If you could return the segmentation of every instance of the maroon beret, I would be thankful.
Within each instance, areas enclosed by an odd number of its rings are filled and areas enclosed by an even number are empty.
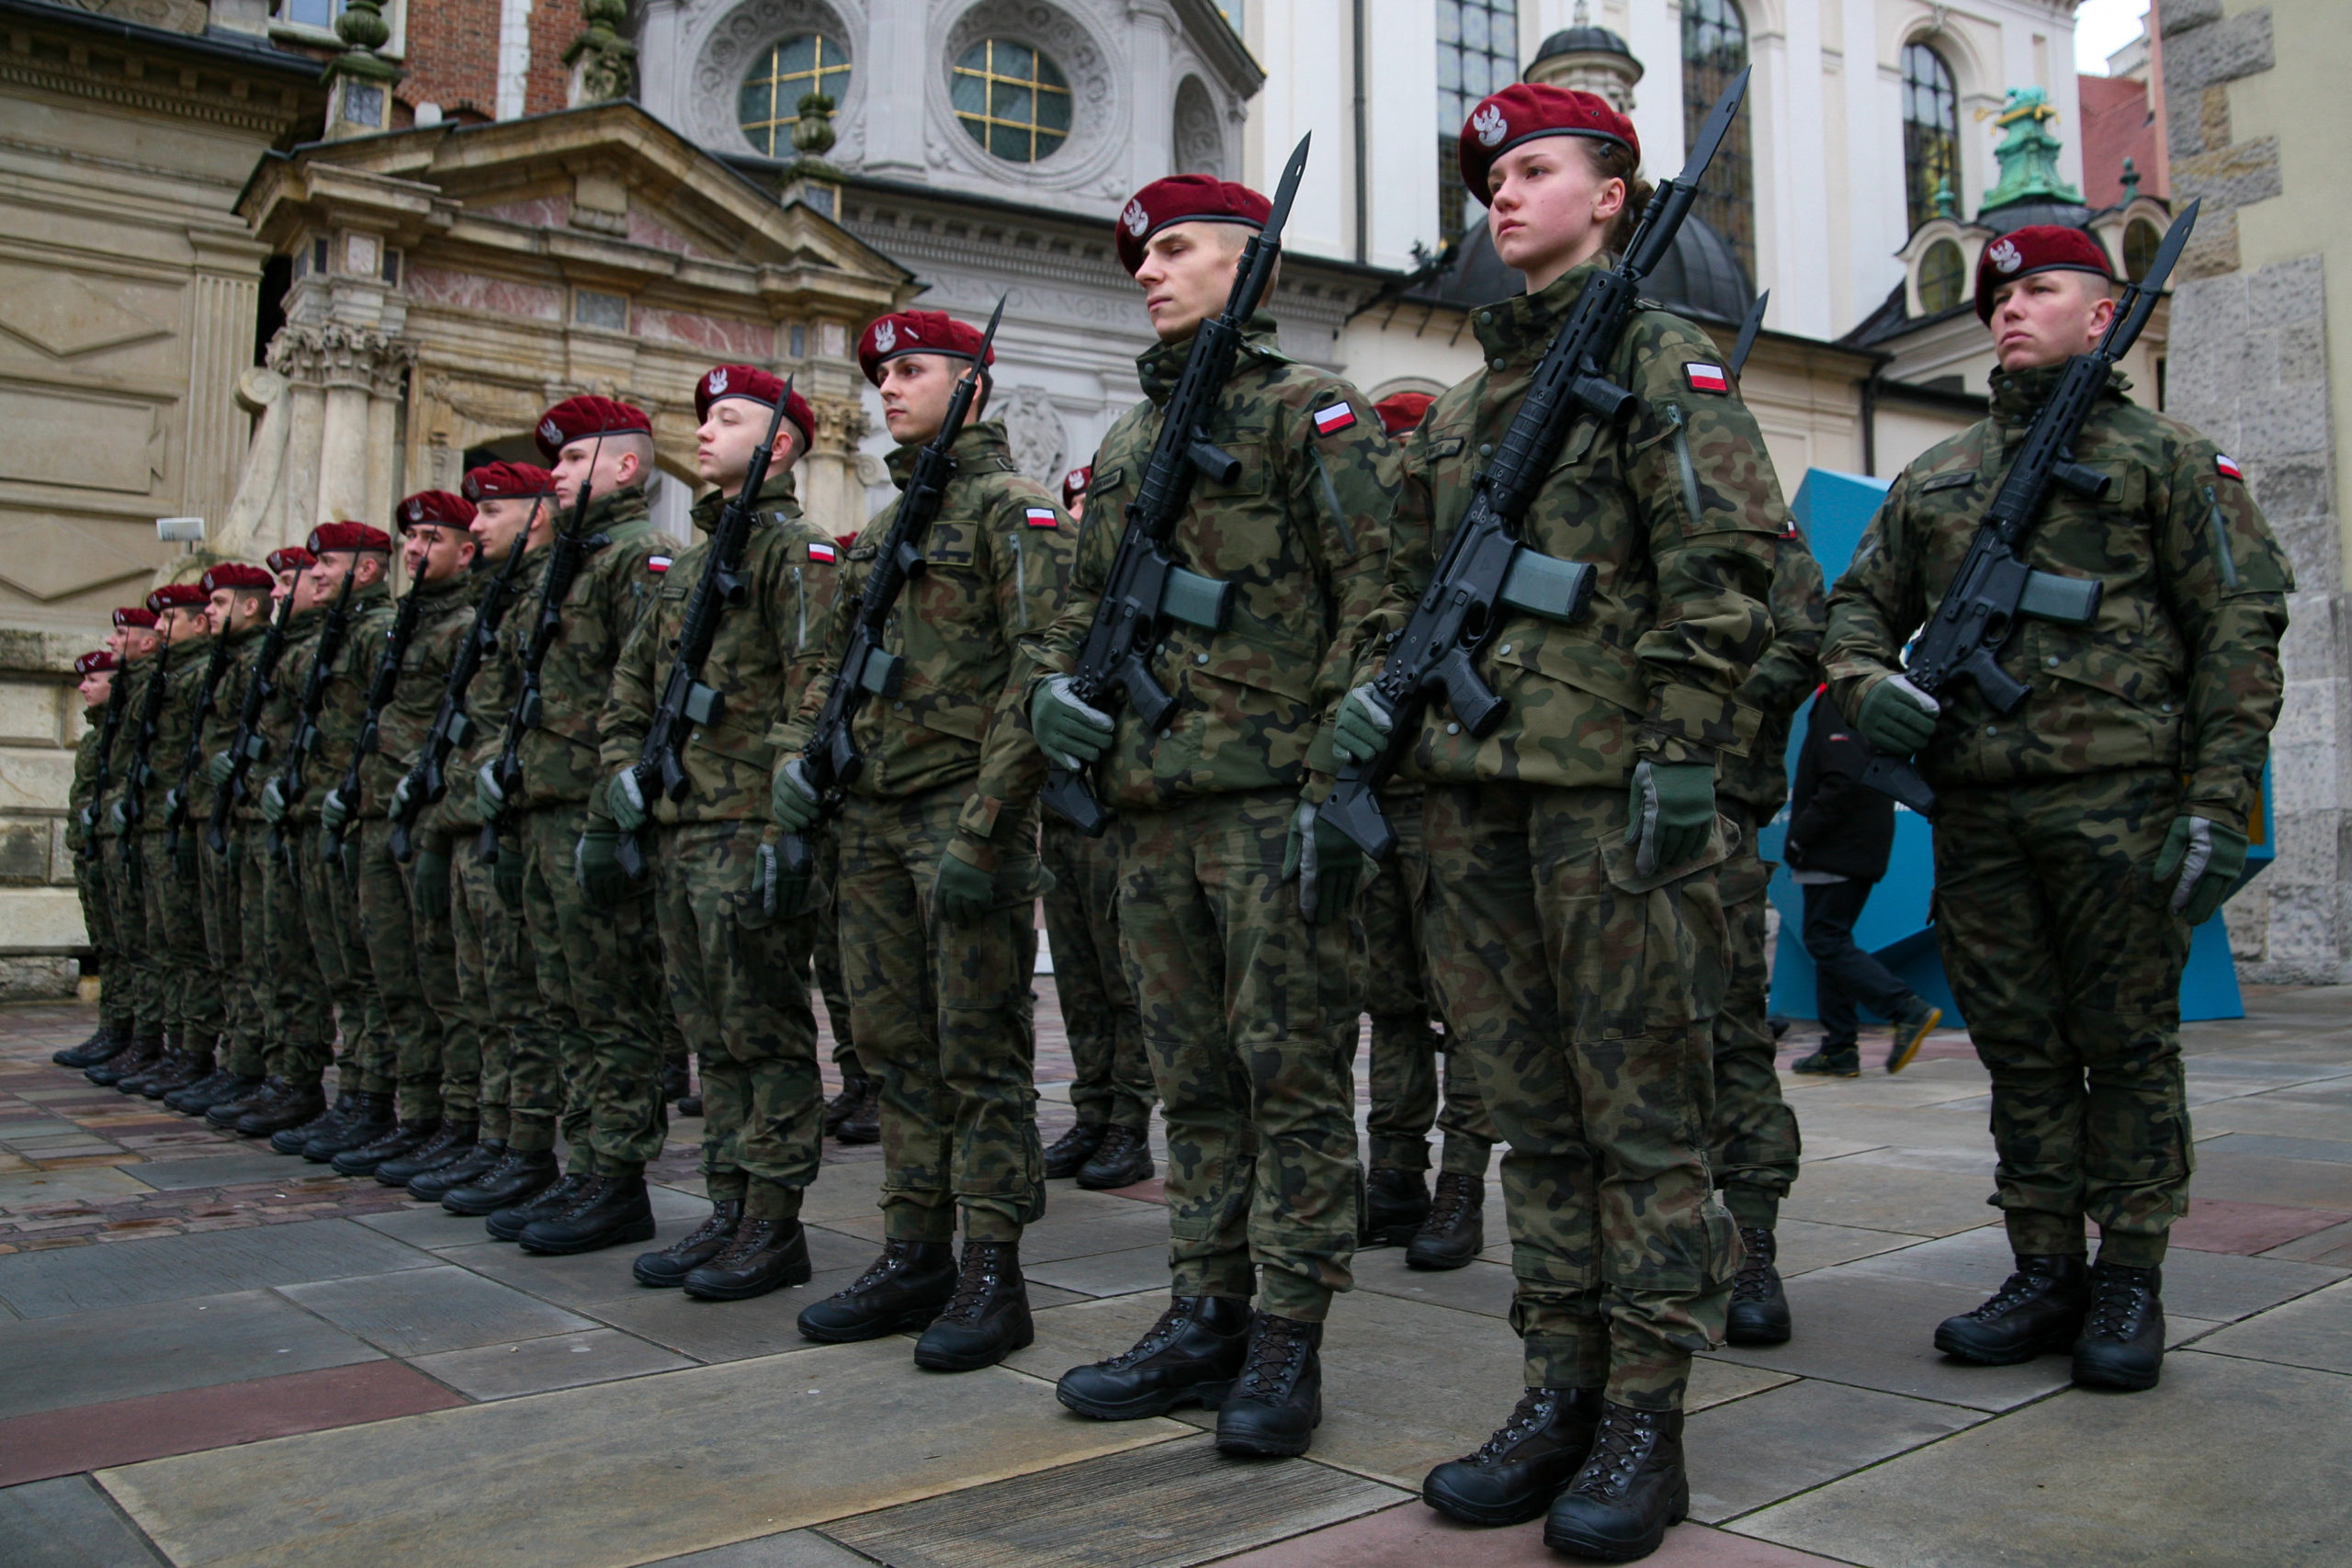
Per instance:
[[[696,384],[695,405],[698,421],[707,420],[712,405],[726,398],[741,398],[774,411],[780,396],[786,399],[785,417],[800,430],[799,450],[806,452],[815,439],[813,410],[795,388],[787,392],[786,382],[770,373],[749,366],[730,365],[713,367]]]
[[[469,499],[445,491],[432,490],[414,493],[401,502],[395,511],[395,524],[404,534],[409,528],[428,526],[467,529],[475,517],[476,508]]]
[[[316,558],[307,548],[296,546],[288,546],[270,552],[266,558],[269,569],[273,573],[300,572],[315,564]]]
[[[2033,225],[2012,231],[1988,244],[1980,256],[1975,277],[1975,310],[1981,320],[1989,325],[1995,294],[2003,283],[2031,274],[2052,271],[2081,271],[2112,280],[2113,274],[2106,250],[2095,237],[2082,229],[2060,225]]]
[[[276,585],[274,578],[268,570],[243,562],[229,562],[217,565],[206,570],[199,583],[208,595],[221,589],[254,589],[266,591]]]
[[[1418,427],[1434,399],[1430,394],[1408,391],[1393,394],[1374,403],[1374,411],[1381,419],[1386,434],[1392,437],[1403,435]]]
[[[548,464],[555,462],[564,446],[575,441],[627,433],[651,434],[649,414],[633,405],[600,396],[585,395],[564,400],[547,411],[535,428],[534,436],[538,448]]]
[[[868,324],[858,340],[858,359],[870,382],[879,385],[882,365],[892,359],[914,354],[932,354],[971,360],[978,354],[984,334],[978,329],[939,311],[910,310],[886,315]],[[991,344],[988,362],[993,364],[994,352]]]
[[[1509,150],[1527,141],[1551,136],[1578,136],[1622,144],[1639,160],[1639,140],[1632,123],[1600,96],[1589,92],[1540,84],[1521,83],[1509,86],[1483,100],[1466,119],[1458,138],[1458,165],[1466,188],[1482,205],[1490,205],[1489,172],[1494,162]]]
[[[1115,236],[1119,258],[1132,276],[1144,264],[1146,245],[1152,235],[1171,225],[1193,221],[1227,222],[1261,230],[1271,214],[1271,199],[1246,186],[1204,175],[1190,174],[1165,177],[1146,186],[1130,198],[1116,222]]]
[[[466,499],[476,503],[491,499],[531,498],[556,494],[554,477],[548,469],[526,464],[498,461],[468,471],[460,485]]]
[[[152,591],[145,601],[147,608],[159,616],[169,608],[205,607],[209,598],[209,591],[195,582],[164,584]]]
[[[87,652],[78,657],[74,662],[74,669],[76,675],[85,677],[93,674],[112,671],[116,666],[112,652],[101,649]]]
[[[306,547],[314,556],[334,552],[390,552],[390,538],[384,531],[361,523],[342,521],[321,524],[311,532]]]
[[[1067,473],[1062,481],[1061,493],[1065,507],[1073,504],[1091,486],[1092,471],[1091,465],[1073,468]]]
[[[118,628],[154,629],[159,622],[157,613],[142,606],[119,607],[112,612],[112,624]]]

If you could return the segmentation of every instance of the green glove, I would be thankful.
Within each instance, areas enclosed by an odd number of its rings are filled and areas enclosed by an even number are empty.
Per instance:
[[[210,782],[216,786],[225,783],[234,769],[233,760],[230,751],[224,750],[212,755],[207,762],[207,773]]]
[[[621,832],[633,832],[647,821],[647,807],[639,786],[634,767],[616,774],[610,780],[605,792],[606,806]]]
[[[2242,873],[2249,843],[2245,834],[2205,818],[2183,813],[2173,819],[2153,871],[2159,886],[2171,881],[2170,908],[2193,928],[2214,916]]]
[[[393,821],[401,820],[407,809],[407,804],[414,791],[421,785],[418,776],[413,772],[402,775],[392,790],[388,804],[388,815]]]
[[[1383,752],[1393,727],[1393,716],[1376,696],[1372,686],[1366,682],[1351,689],[1340,702],[1335,719],[1335,748],[1342,762],[1365,761]]]
[[[415,910],[429,919],[436,921],[449,919],[451,860],[447,852],[419,846],[413,858],[411,895]]]
[[[771,804],[773,819],[787,833],[803,834],[819,820],[820,802],[815,792],[806,782],[803,759],[794,757],[776,772],[772,784]]]
[[[1296,878],[1300,910],[1311,924],[1327,924],[1346,917],[1363,878],[1364,860],[1361,851],[1336,827],[1323,820],[1316,805],[1301,801],[1293,816],[1285,844],[1281,876],[1285,881]]]
[[[496,779],[497,761],[493,760],[482,764],[478,771],[476,803],[478,813],[486,822],[499,816],[504,804],[504,792]]]
[[[273,778],[265,784],[259,798],[259,809],[264,819],[273,824],[281,822],[288,811],[279,780]]]
[[[793,876],[783,873],[776,846],[763,843],[755,852],[751,883],[738,897],[735,907],[736,922],[743,931],[764,931],[781,919],[789,919],[805,913],[810,879],[808,875]]]
[[[1070,677],[1057,673],[1037,685],[1030,705],[1034,737],[1051,762],[1070,770],[1082,770],[1101,757],[1110,745],[1114,727],[1112,716],[1082,702],[1074,694]]]
[[[496,860],[492,869],[492,886],[503,908],[511,914],[520,914],[523,908],[526,868],[526,854],[518,840],[499,840],[496,848]]]
[[[1853,722],[1876,750],[1907,759],[1927,746],[1934,734],[1940,705],[1899,674],[1879,682],[1865,696]]]
[[[978,922],[994,908],[994,874],[950,852],[943,855],[934,887],[934,899],[943,921],[954,926],[967,926]]]
[[[342,829],[350,820],[351,807],[343,800],[339,785],[329,790],[321,800],[321,821],[330,840],[339,840]]]
[[[627,898],[634,884],[617,862],[617,847],[620,832],[616,825],[592,817],[575,847],[575,877],[593,907],[609,908]]]
[[[1695,763],[1662,764],[1642,760],[1636,766],[1631,784],[1630,820],[1623,842],[1639,845],[1635,860],[1635,871],[1642,876],[1692,860],[1705,849],[1715,817],[1713,765]]]

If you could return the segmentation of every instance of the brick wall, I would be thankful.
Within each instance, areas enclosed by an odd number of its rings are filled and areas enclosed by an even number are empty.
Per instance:
[[[397,90],[400,100],[411,107],[428,102],[439,104],[447,116],[464,112],[490,118],[495,112],[501,0],[410,0],[406,20],[406,75]]]
[[[526,113],[534,114],[563,109],[569,106],[571,70],[561,62],[563,52],[586,28],[577,0],[533,0],[530,17],[531,58],[526,92]]]

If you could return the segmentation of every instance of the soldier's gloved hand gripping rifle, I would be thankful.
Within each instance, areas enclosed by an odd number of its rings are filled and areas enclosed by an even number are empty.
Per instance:
[[[794,389],[788,378],[777,400],[765,437],[752,454],[740,489],[721,511],[713,529],[705,568],[688,603],[670,670],[641,747],[639,761],[626,773],[639,802],[649,801],[657,784],[662,796],[676,802],[693,788],[682,759],[695,725],[710,723],[717,714],[719,694],[701,680],[724,611],[743,603],[748,592],[740,571],[769,467]],[[641,880],[647,869],[635,830],[620,835],[616,851],[616,862],[631,880]]]
[[[1001,298],[968,370],[954,388],[939,432],[920,451],[855,606],[850,637],[798,764],[800,781],[819,803],[819,821],[838,810],[843,791],[863,768],[852,734],[854,721],[869,695],[893,696],[903,679],[903,660],[880,647],[887,623],[906,583],[924,571],[923,541],[944,502],[944,490],[957,470],[952,452],[975,400],[1004,307]],[[781,840],[777,851],[784,875],[798,878],[809,874],[813,854],[804,835],[787,832]]]
[[[494,646],[504,616],[512,603],[532,526],[543,500],[535,500],[533,515],[517,533],[507,554],[481,595],[466,636],[454,653],[442,694],[417,758],[394,792],[389,809],[388,848],[399,863],[406,865],[413,858],[414,825],[424,810],[447,793],[448,757],[471,740],[475,726],[464,704],[471,683]]]
[[[424,599],[417,583],[412,582],[395,615],[367,694],[362,723],[354,744],[351,759],[339,783],[331,793],[346,815],[331,837],[338,851],[350,829],[361,794],[362,762],[377,750],[381,716],[396,694],[398,679],[420,622]]]
[[[1234,287],[1221,313],[1197,327],[1184,369],[1165,404],[1161,425],[1125,515],[1124,533],[1064,695],[1108,716],[1124,702],[1149,733],[1162,728],[1175,699],[1154,678],[1148,660],[1170,619],[1213,632],[1223,630],[1229,606],[1230,584],[1188,570],[1170,553],[1170,542],[1188,506],[1191,489],[1199,473],[1228,484],[1239,474],[1239,460],[1212,443],[1209,427],[1244,346],[1244,330],[1262,300],[1280,254],[1283,231],[1306,165],[1311,137],[1303,137],[1288,161],[1263,226],[1248,240],[1238,261]],[[1040,796],[1043,805],[1091,838],[1100,836],[1110,819],[1083,771],[1050,765]]]
[[[264,704],[275,692],[274,676],[288,637],[287,626],[293,612],[294,593],[290,589],[277,603],[241,699],[237,724],[225,754],[229,760],[229,771],[217,784],[212,815],[207,829],[207,844],[217,855],[229,853],[228,829],[235,805],[242,799],[251,765],[266,752],[266,741],[258,729]]]
[[[2090,353],[2074,355],[2031,423],[1938,608],[1912,644],[1900,680],[1939,710],[1947,692],[1964,679],[1996,714],[2009,715],[2031,691],[1999,667],[1997,657],[2025,615],[2080,626],[2095,619],[2103,592],[2100,581],[2061,576],[2027,567],[2020,550],[2057,486],[2095,500],[2109,488],[2109,476],[2075,461],[2072,446],[2109,385],[2111,372],[2143,331],[2194,227],[2201,197],[2177,217],[2143,278],[2127,288],[2099,342]],[[1861,783],[1930,818],[1938,805],[1934,792],[1907,758],[1876,751],[1862,773]]]
[[[307,791],[307,764],[320,737],[318,719],[323,705],[325,685],[348,634],[358,557],[355,552],[322,626],[299,700],[296,722],[283,769],[266,789],[282,816],[271,826],[267,846],[272,855],[287,855],[282,813],[290,809]]]
[[[1588,615],[1595,575],[1589,563],[1553,558],[1523,547],[1521,536],[1525,518],[1576,422],[1588,415],[1618,425],[1633,416],[1640,400],[1607,378],[1603,369],[1638,308],[1640,285],[1666,257],[1744,96],[1750,72],[1743,68],[1710,112],[1680,175],[1658,185],[1617,268],[1592,275],[1533,374],[1531,387],[1492,458],[1474,479],[1471,499],[1427,587],[1395,639],[1371,694],[1391,719],[1383,749],[1374,756],[1343,762],[1321,814],[1368,855],[1386,860],[1398,841],[1374,793],[1414,742],[1427,703],[1441,694],[1467,734],[1482,739],[1492,732],[1508,709],[1475,666],[1513,609],[1571,625]]]
[[[205,718],[210,712],[231,657],[231,640],[225,624],[215,635],[194,712],[189,738],[183,753],[178,781],[166,795],[166,855],[175,862],[192,807],[190,793],[198,770],[203,766],[203,734]]]

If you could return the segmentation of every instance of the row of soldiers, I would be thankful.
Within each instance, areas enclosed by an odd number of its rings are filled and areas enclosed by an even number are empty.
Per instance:
[[[1225,1453],[1301,1454],[1322,1416],[1322,1329],[1363,1239],[1419,1225],[1438,1043],[1453,1103],[1441,1190],[1475,1216],[1489,1148],[1499,1142],[1525,1392],[1487,1445],[1429,1473],[1425,1502],[1477,1525],[1544,1517],[1547,1543],[1587,1558],[1640,1558],[1689,1510],[1680,1412],[1695,1352],[1791,1336],[1773,1232],[1800,1156],[1764,1014],[1762,826],[1780,809],[1789,716],[1821,685],[1857,729],[1936,785],[1939,940],[1992,1085],[1996,1191],[2018,1268],[1984,1304],[1936,1330],[1945,1353],[1981,1365],[2066,1352],[2086,1386],[2150,1387],[2163,1356],[2159,1263],[2188,1185],[2176,992],[2188,932],[2233,886],[2278,690],[2277,648],[2290,576],[2233,463],[2196,434],[2104,388],[2073,455],[2109,482],[2061,494],[2023,546],[2041,570],[2104,588],[2019,626],[2005,651],[2028,694],[2004,711],[1966,688],[1938,700],[1905,677],[1901,652],[1951,580],[1988,494],[2063,366],[2096,344],[2115,307],[2105,253],[2077,231],[2031,228],[1987,249],[1976,292],[2000,360],[1991,416],[1907,469],[1833,593],[1792,522],[1735,371],[1696,325],[1644,307],[1586,378],[1624,391],[1615,418],[1577,417],[1512,542],[1534,571],[1589,578],[1589,607],[1528,595],[1479,650],[1500,709],[1481,723],[1377,684],[1558,335],[1645,205],[1633,126],[1591,94],[1519,85],[1484,100],[1462,130],[1461,172],[1529,292],[1472,313],[1484,367],[1390,432],[1356,388],[1284,355],[1260,312],[1192,444],[1199,471],[1166,539],[1198,599],[1153,605],[1145,682],[1110,697],[1085,653],[1116,599],[1170,401],[1274,208],[1257,191],[1204,175],[1154,181],[1122,209],[1115,239],[1159,341],[1137,360],[1146,399],[1111,428],[1069,513],[1015,467],[1001,423],[987,421],[988,334],[937,312],[894,312],[860,335],[904,493],[844,546],[799,515],[789,472],[814,423],[792,389],[755,367],[718,367],[697,385],[700,542],[673,556],[645,518],[650,422],[611,399],[570,399],[537,428],[548,469],[497,463],[401,505],[414,587],[397,610],[384,599],[384,536],[347,523],[314,533],[273,619],[261,569],[217,567],[204,583],[223,669],[181,664],[196,600],[161,590],[156,627],[119,626],[131,691],[108,701],[85,824],[113,913],[224,996],[141,1000],[190,1054],[216,1031],[242,1130],[307,1126],[338,1020],[349,1086],[398,1099],[391,1177],[542,1254],[650,1239],[644,1164],[661,1145],[664,1013],[701,1063],[709,1218],[633,1267],[640,1282],[728,1300],[811,1277],[799,1213],[823,1127],[808,976],[820,945],[836,953],[858,1058],[878,1098],[884,1247],[870,1269],[797,1319],[820,1342],[915,1333],[915,1363],[943,1372],[988,1366],[1035,1338],[1019,1248],[1055,1174],[1148,1169],[1150,1101],[1165,1115],[1171,1302],[1139,1342],[1061,1376],[1062,1404],[1100,1420],[1209,1406]],[[1082,1131],[1046,1149],[1034,1109],[1035,905],[1052,888],[1055,967],[1109,976]],[[1402,850],[1375,864],[1339,826],[1338,791],[1378,758],[1402,760],[1377,797]],[[1378,1020],[1371,1172],[1360,1159],[1352,1068],[1366,1002]],[[1103,839],[1040,822],[1040,798],[1110,808]],[[158,747],[186,764],[158,823],[143,797]],[[657,744],[680,712],[692,719],[673,773]],[[210,852],[173,835],[211,812]]]

